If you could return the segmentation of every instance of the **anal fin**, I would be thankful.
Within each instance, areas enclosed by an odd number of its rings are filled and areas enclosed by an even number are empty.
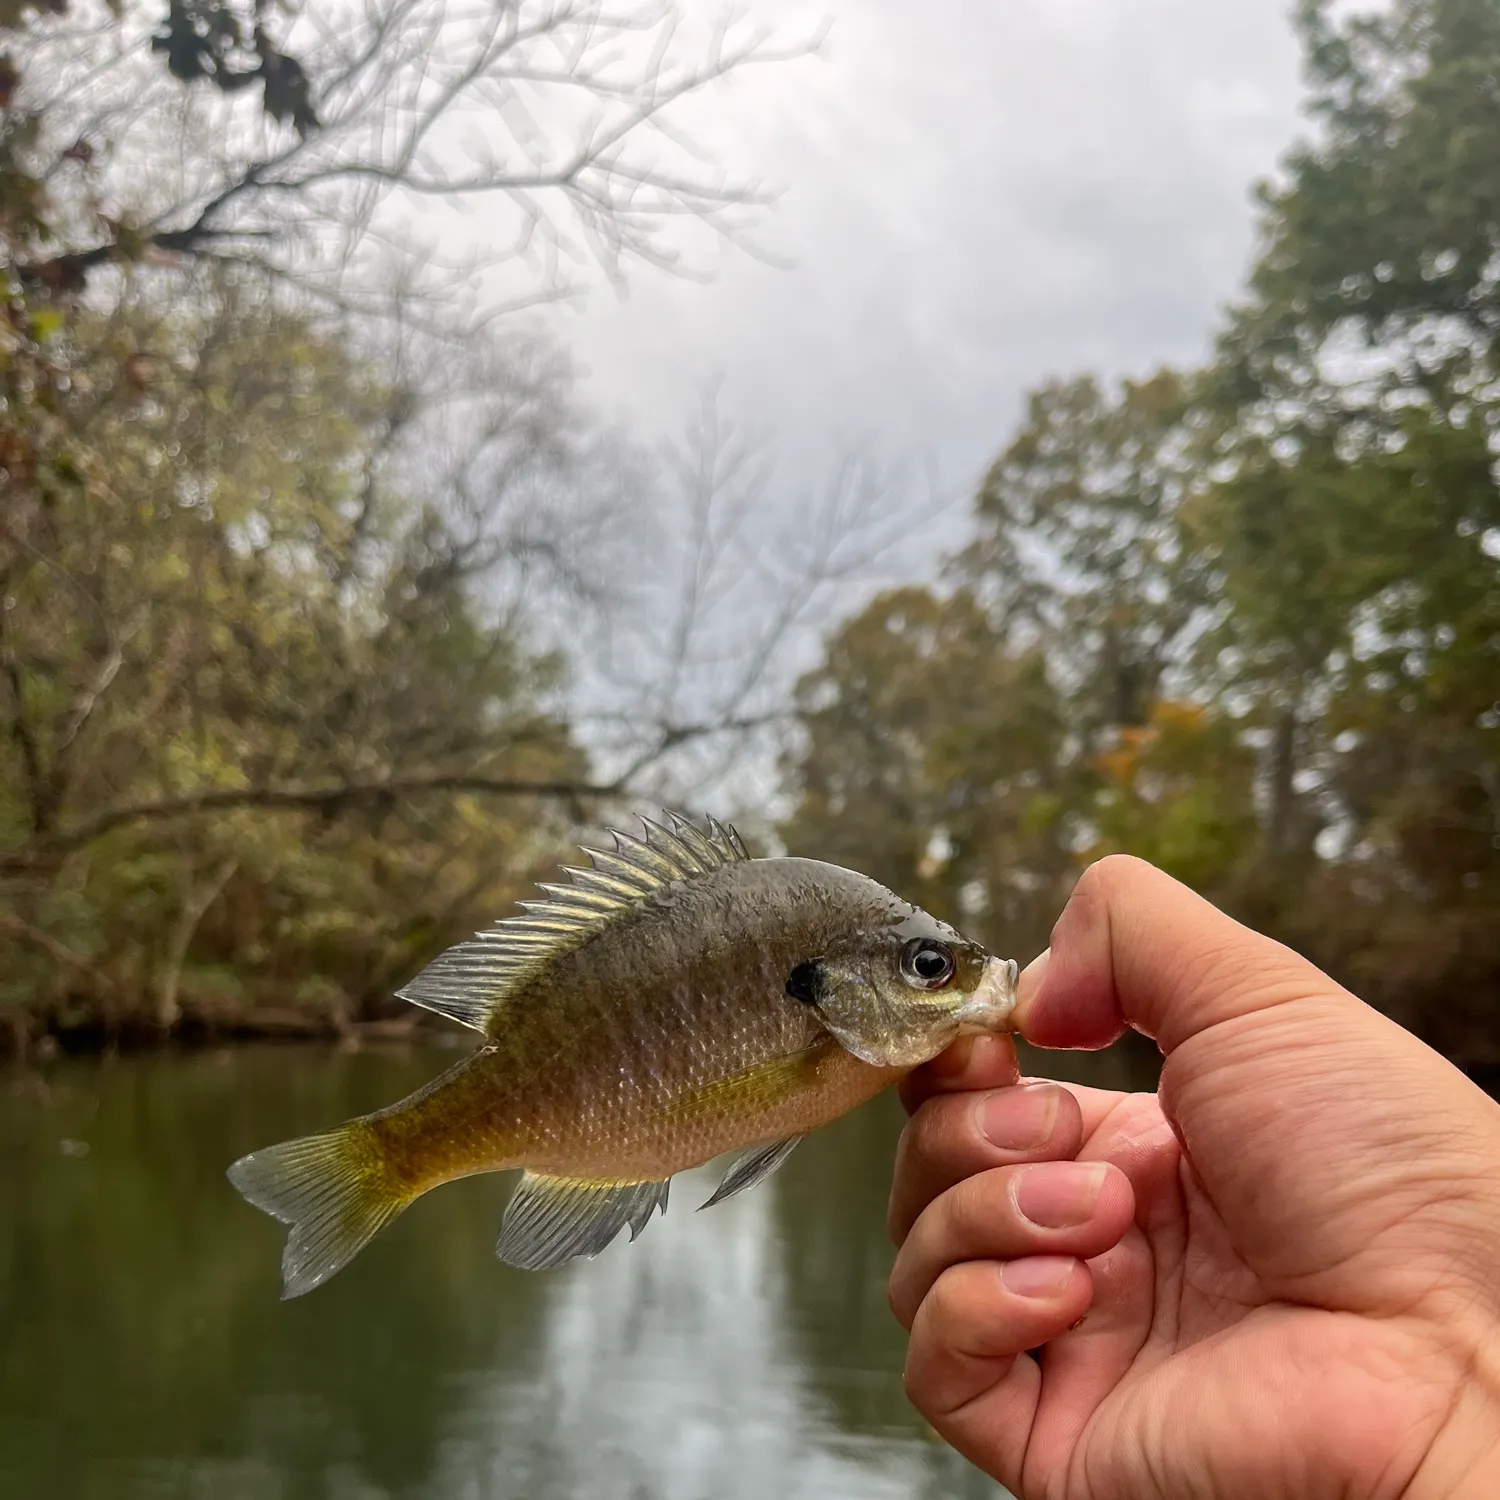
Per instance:
[[[670,1180],[630,1182],[550,1176],[529,1171],[524,1174],[506,1209],[495,1253],[504,1262],[525,1269],[550,1269],[573,1259],[598,1255],[627,1225],[633,1241],[658,1209],[665,1213]]]
[[[802,1138],[800,1135],[769,1143],[743,1153],[732,1163],[715,1192],[701,1207],[700,1211],[724,1201],[759,1184],[775,1172],[786,1160]]]

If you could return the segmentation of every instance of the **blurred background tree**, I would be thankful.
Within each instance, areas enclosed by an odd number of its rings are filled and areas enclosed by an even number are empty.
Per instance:
[[[975,502],[975,537],[946,588],[910,591],[852,624],[805,682],[807,731],[787,765],[798,803],[783,832],[809,853],[834,841],[830,811],[885,855],[882,874],[1007,948],[1032,948],[1078,862],[1118,849],[1144,855],[1303,951],[1457,1057],[1500,1062],[1500,420],[1500,10],[1486,0],[1406,0],[1365,15],[1308,0],[1298,10],[1319,130],[1263,193],[1262,248],[1210,368],[1104,389],[1087,377],[1040,387],[1019,434],[992,468]],[[999,862],[984,870],[969,860],[971,817],[1002,819],[976,839]],[[1035,882],[1042,896],[1030,922],[1000,893]],[[1019,753],[1036,790],[1018,804],[1007,763]],[[904,622],[944,621],[916,647]],[[1044,848],[1022,839],[1047,827]]]
[[[1368,12],[1307,0],[1297,10],[1316,128],[1265,189],[1257,259],[1207,366],[1112,384],[1086,375],[1041,383],[975,495],[967,537],[936,582],[891,573],[914,524],[910,487],[856,464],[783,535],[761,523],[769,481],[753,447],[706,410],[666,480],[578,404],[565,362],[494,315],[560,292],[569,255],[669,265],[661,225],[686,210],[716,235],[743,236],[762,196],[684,157],[633,155],[635,135],[681,97],[774,50],[756,33],[682,53],[665,10],[622,11],[619,24],[666,18],[661,47],[620,54],[580,2],[462,17],[433,0],[382,0],[347,27],[322,14],[209,5],[72,4],[0,14],[0,235],[6,261],[0,378],[0,1000],[17,1036],[82,1027],[87,1035],[350,1022],[385,1015],[391,987],[440,944],[493,916],[556,851],[568,826],[640,797],[734,799],[736,766],[776,748],[786,846],[858,866],[1020,957],[1037,950],[1081,865],[1112,849],[1141,853],[1310,955],[1457,1057],[1500,1063],[1500,371],[1500,12],[1487,0],[1400,0]],[[508,203],[515,231],[482,266],[443,255],[444,213],[477,193]],[[573,89],[591,108],[538,114],[535,93]],[[641,580],[661,596],[636,630],[624,609]],[[836,621],[816,602],[880,575]],[[790,641],[803,669],[794,690],[769,665]],[[608,619],[597,661],[582,660],[590,619]],[[452,128],[477,141],[462,157],[439,147]]]
[[[486,923],[554,860],[564,831],[600,791],[561,707],[564,665],[545,628],[606,598],[621,520],[646,531],[640,459],[578,404],[567,362],[498,313],[567,291],[566,256],[587,249],[614,275],[628,260],[670,264],[660,228],[685,213],[732,237],[758,200],[683,142],[635,145],[682,98],[771,51],[764,36],[729,27],[692,54],[669,6],[526,3],[473,13],[432,0],[398,0],[337,15],[219,0],[167,5],[61,0],[0,11],[0,298],[0,1014],[18,1042],[42,1030],[106,1040],[192,1029],[337,1029],[389,1009],[392,988],[454,934]],[[484,194],[509,203],[515,237],[470,265],[434,250],[430,227],[445,208]],[[656,726],[631,748],[637,773],[687,733]],[[464,172],[445,176],[441,138],[464,132]],[[507,297],[477,295],[485,275],[501,278]]]
[[[218,995],[233,1006],[304,1004],[350,1014],[388,992],[434,935],[504,905],[557,826],[531,796],[481,814],[467,793],[579,786],[587,772],[567,728],[547,706],[560,666],[480,607],[470,585],[490,564],[453,515],[410,494],[384,492],[381,464],[404,400],[304,321],[231,284],[169,314],[134,306],[71,313],[65,344],[67,394],[53,415],[70,471],[42,481],[24,533],[11,519],[0,628],[9,733],[0,745],[0,816],[10,935],[21,940],[3,978],[11,996],[65,1029],[81,985],[82,1018],[112,1026],[176,1024],[187,991],[206,1022]],[[508,482],[521,493],[553,481],[579,459],[558,419],[553,371],[512,366],[510,388],[491,391],[513,439]]]

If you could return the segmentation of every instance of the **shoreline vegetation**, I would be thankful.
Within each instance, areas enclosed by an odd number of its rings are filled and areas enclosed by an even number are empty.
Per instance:
[[[70,1026],[38,1030],[0,1032],[0,1061],[13,1060],[23,1063],[63,1056],[86,1056],[128,1051],[213,1049],[229,1045],[331,1043],[348,1048],[394,1044],[436,1046],[455,1040],[454,1032],[431,1017],[396,1015],[377,1019],[357,1020],[289,1008],[255,1007],[233,1015],[220,1015],[211,1019],[187,1014],[166,1031],[134,1019],[114,1028],[93,1017]]]
[[[443,281],[386,192],[469,201],[430,176],[426,148],[371,161],[428,103],[507,128],[488,98],[538,70],[567,91],[586,84],[619,127],[596,142],[492,142],[484,190],[525,209],[527,241],[661,266],[666,226],[685,213],[726,234],[759,200],[692,156],[657,157],[656,113],[770,48],[719,33],[712,57],[676,58],[670,6],[646,6],[639,78],[571,0],[547,11],[553,36],[448,23],[441,5],[375,0],[356,28],[292,28],[215,0],[155,19],[128,5],[87,25],[59,4],[0,15],[0,1048],[236,1035],[363,1037],[409,1026],[390,996],[439,951],[508,911],[570,855],[574,830],[686,801],[777,809],[741,820],[747,841],[856,868],[1006,955],[1037,953],[1082,866],[1114,851],[1141,855],[1307,957],[1446,1054],[1474,1067],[1500,1065],[1500,110],[1500,8],[1490,0],[1406,0],[1359,10],[1307,0],[1295,9],[1308,83],[1306,133],[1259,192],[1256,256],[1201,368],[1041,381],[973,496],[964,543],[927,582],[891,583],[920,504],[903,484],[865,485],[857,465],[807,502],[794,475],[785,533],[766,528],[771,466],[708,407],[675,460],[653,457],[587,409],[563,351],[499,317],[475,326],[470,284]],[[540,196],[502,171],[551,147],[573,168]],[[360,251],[377,245],[394,290],[386,295]],[[99,116],[78,120],[78,78]]]
[[[474,1037],[415,1007],[402,1007],[399,1013],[354,1020],[338,1014],[258,1005],[233,1014],[184,1014],[169,1030],[148,1024],[136,1017],[112,1027],[93,1015],[65,1026],[22,1029],[13,1024],[0,1032],[0,1065],[40,1062],[63,1057],[86,1057],[150,1051],[181,1052],[264,1045],[334,1045],[345,1051],[370,1047],[405,1046],[450,1050],[467,1046]],[[1468,1055],[1447,1053],[1449,1060],[1490,1093],[1500,1098],[1500,1053],[1490,1048]],[[1128,1053],[1127,1067],[1145,1075],[1156,1057],[1154,1042],[1129,1035],[1115,1045]],[[1046,1073],[1047,1052],[1030,1049],[1022,1068]]]
[[[351,1022],[269,1007],[211,1025],[189,1019],[169,1033],[133,1026],[112,1034],[92,1025],[31,1036],[19,1047],[17,1037],[0,1035],[0,1084],[9,1070],[25,1079],[31,1069],[65,1059],[103,1061],[125,1055],[221,1054],[229,1050],[272,1047],[334,1049],[339,1052],[424,1050],[451,1056],[469,1049],[474,1036],[427,1013]],[[1022,1077],[1048,1077],[1119,1089],[1154,1089],[1161,1059],[1153,1041],[1129,1032],[1103,1054],[1058,1054],[1019,1043]],[[1500,1100],[1500,1058],[1491,1055],[1480,1058],[1449,1057],[1474,1084]]]

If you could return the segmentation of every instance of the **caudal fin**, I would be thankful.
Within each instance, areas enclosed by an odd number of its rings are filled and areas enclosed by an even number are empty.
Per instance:
[[[228,1169],[228,1178],[249,1202],[290,1227],[282,1259],[282,1297],[292,1298],[313,1290],[342,1268],[405,1207],[410,1197],[392,1188],[375,1147],[358,1121],[330,1132],[275,1145],[244,1156]]]

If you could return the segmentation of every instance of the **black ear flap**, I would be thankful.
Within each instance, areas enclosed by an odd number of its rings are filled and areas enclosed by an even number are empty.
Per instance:
[[[792,998],[804,1004],[815,1005],[823,998],[826,990],[826,977],[820,960],[815,959],[797,965],[790,971],[785,984],[786,993]]]

